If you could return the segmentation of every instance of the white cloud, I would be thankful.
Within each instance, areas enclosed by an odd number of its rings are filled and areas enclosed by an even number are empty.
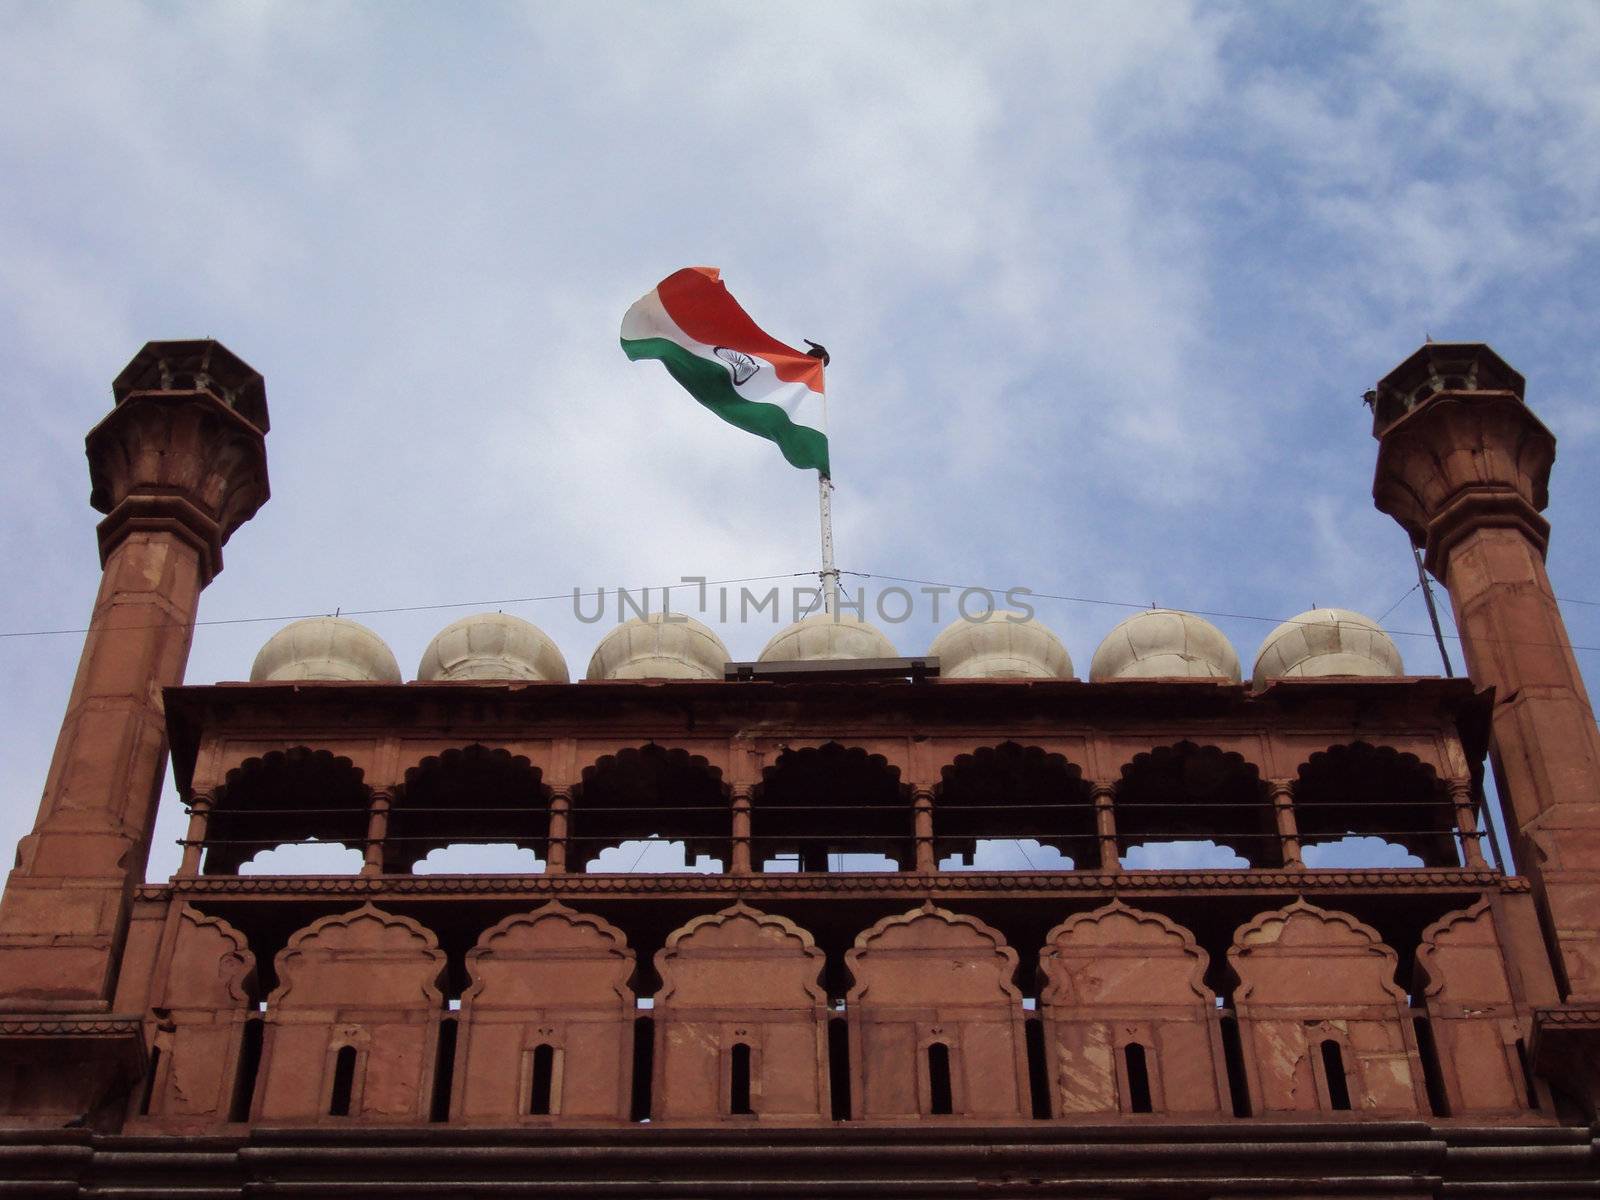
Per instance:
[[[78,439],[108,406],[107,383],[144,337],[215,334],[268,376],[274,499],[233,541],[202,615],[246,616],[529,596],[594,586],[805,571],[817,556],[813,483],[691,404],[654,365],[625,363],[614,344],[620,312],[658,277],[689,261],[721,265],[744,304],[777,334],[830,345],[841,564],[857,570],[1281,616],[1315,601],[1377,608],[1410,586],[1400,533],[1368,508],[1372,449],[1355,396],[1425,334],[1486,336],[1530,377],[1530,399],[1562,435],[1556,555],[1565,595],[1600,597],[1589,538],[1597,438],[1585,407],[1600,365],[1594,334],[1600,55],[1589,8],[1385,5],[1317,14],[1197,5],[1024,5],[538,6],[460,21],[423,11],[376,21],[367,7],[55,5],[0,14],[0,348],[6,359],[8,561],[28,565],[0,608],[9,628],[80,624],[97,581]],[[13,796],[37,793],[78,650],[72,639],[0,643],[15,753],[1,770]],[[189,677],[239,678],[271,625],[201,628]],[[1083,669],[1121,609],[1041,604]],[[409,669],[452,611],[367,617]],[[518,610],[551,630],[579,675],[601,633],[551,602]],[[754,654],[771,628],[724,629],[735,654]],[[1245,652],[1269,626],[1221,621]],[[921,650],[933,629],[896,627],[902,650]],[[0,823],[0,841],[26,829],[24,803]]]

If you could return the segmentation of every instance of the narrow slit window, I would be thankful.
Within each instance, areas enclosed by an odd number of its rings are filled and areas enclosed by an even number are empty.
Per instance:
[[[638,1123],[647,1123],[651,1119],[652,1095],[651,1087],[654,1055],[654,1032],[653,1017],[636,1017],[634,1024],[634,1062],[631,1107],[631,1120]]]
[[[533,1052],[529,1111],[531,1115],[550,1115],[552,1110],[555,1051],[550,1044],[539,1044]]]
[[[828,1029],[829,1073],[831,1108],[831,1116],[837,1121],[852,1119],[851,1107],[848,1038],[848,1027],[846,1019],[837,1017],[829,1020]]]
[[[331,1116],[349,1116],[352,1102],[356,1061],[356,1049],[348,1045],[340,1048],[337,1054],[328,1111]]]
[[[458,1022],[455,1018],[447,1018],[441,1022],[437,1038],[434,1080],[430,1109],[430,1121],[437,1123],[448,1122],[450,1113]]]
[[[1527,1050],[1524,1039],[1516,1039],[1515,1047],[1525,1089],[1525,1096],[1527,1107],[1531,1110],[1537,1111],[1540,1107],[1539,1098],[1528,1059]]]
[[[1124,1062],[1127,1081],[1129,1111],[1136,1113],[1151,1113],[1153,1108],[1146,1051],[1144,1045],[1137,1043],[1129,1043],[1124,1046]]]
[[[243,1122],[249,1120],[258,1074],[263,1041],[263,1021],[258,1017],[252,1017],[245,1022],[242,1037],[234,1091],[231,1101],[228,1119],[232,1122]]]
[[[949,1115],[953,1113],[953,1101],[949,1046],[941,1042],[930,1043],[926,1050],[931,1115]]]
[[[751,1105],[751,1047],[743,1043],[735,1043],[731,1049],[730,1056],[730,1112],[736,1115],[749,1115],[753,1113]]]
[[[1027,1018],[1025,1025],[1025,1043],[1031,1110],[1034,1119],[1047,1120],[1051,1117],[1051,1101],[1048,1056],[1046,1048],[1042,1021],[1038,1017]]]
[[[1326,1039],[1321,1044],[1321,1052],[1327,1083],[1327,1087],[1330,1107],[1338,1111],[1347,1111],[1352,1107],[1341,1047],[1335,1039]]]
[[[146,1115],[150,1113],[155,1094],[162,1056],[162,1048],[158,1045],[153,1048],[150,1056],[148,1072],[142,1094],[139,1111],[140,1115]]]
[[[1443,1074],[1430,1020],[1424,1016],[1415,1016],[1412,1021],[1427,1095],[1431,1113],[1435,1116],[1446,1116],[1450,1115]]]
[[[1247,1077],[1237,1018],[1230,1013],[1221,1017],[1220,1028],[1232,1110],[1235,1117],[1245,1118],[1251,1115]]]

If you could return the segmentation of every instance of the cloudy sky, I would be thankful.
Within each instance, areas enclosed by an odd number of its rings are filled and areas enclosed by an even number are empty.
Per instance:
[[[620,314],[663,275],[685,264],[717,264],[744,305],[779,338],[827,343],[840,566],[854,572],[1045,591],[1111,603],[1038,602],[1082,672],[1108,629],[1140,603],[1213,611],[1247,666],[1272,623],[1320,603],[1381,615],[1416,674],[1439,670],[1403,534],[1369,500],[1375,448],[1360,394],[1425,339],[1487,340],[1529,379],[1529,402],[1559,436],[1550,570],[1584,668],[1600,672],[1600,413],[1592,400],[1600,363],[1600,7],[1582,4],[697,4],[76,4],[0,0],[0,326],[5,633],[82,627],[99,578],[81,437],[110,406],[109,381],[146,339],[216,336],[267,377],[273,501],[229,543],[226,570],[203,597],[203,621],[460,604],[462,608],[366,615],[409,673],[435,630],[486,603],[534,620],[581,674],[602,628],[576,621],[570,601],[499,603],[582,588],[799,573],[816,568],[815,484],[762,443],[712,419],[651,364],[628,364],[616,346]],[[6,726],[0,844],[30,825],[82,638],[0,637]],[[188,679],[241,679],[277,620],[200,627]],[[771,623],[718,626],[735,657],[754,657]],[[923,652],[936,629],[926,615],[887,629],[903,653]],[[159,844],[149,873],[165,878],[177,858]],[[179,835],[170,799],[159,838]]]

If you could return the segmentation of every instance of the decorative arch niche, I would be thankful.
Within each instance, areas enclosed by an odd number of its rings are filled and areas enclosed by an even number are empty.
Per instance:
[[[164,1016],[153,1040],[151,1070],[145,1112],[152,1121],[173,1130],[227,1122],[239,1079],[243,1026],[254,1011],[257,994],[256,960],[243,934],[221,918],[203,915],[185,902],[179,908],[159,993],[151,999]]]
[[[1397,955],[1374,929],[1346,913],[1323,909],[1299,899],[1286,907],[1261,914],[1237,931],[1227,957],[1236,985],[1233,993],[1253,1114],[1264,1116],[1345,1112],[1358,1116],[1412,1116],[1429,1111],[1407,995],[1395,981]],[[1342,1066],[1344,1079],[1329,1078],[1334,1061]]]
[[[462,998],[452,1101],[452,1118],[472,1123],[505,1124],[628,1120],[632,1086],[635,998],[629,983],[636,961],[622,931],[602,919],[553,901],[531,912],[508,916],[484,932],[465,958],[470,984]]]
[[[1021,994],[1012,982],[1018,957],[999,931],[973,917],[928,904],[881,920],[857,936],[845,964],[855,982],[848,994],[852,1112],[862,1119],[894,1121],[930,1115],[992,1120],[1028,1118],[1031,1106]]]
[[[1052,1112],[1060,1116],[1106,1116],[1137,1111],[1215,1117],[1228,1110],[1230,1101],[1216,997],[1203,981],[1210,959],[1189,931],[1166,917],[1115,902],[1071,917],[1048,933],[1038,966],[1043,986],[1040,1003],[1051,1070]],[[1129,1047],[1138,1047],[1137,1061],[1145,1072],[1146,1108],[1137,1103],[1138,1081],[1130,1079]]]
[[[1425,929],[1416,956],[1415,991],[1424,997],[1435,1046],[1448,1115],[1522,1114],[1528,1112],[1530,1083],[1525,1059],[1527,1031],[1519,1015],[1489,900],[1484,897],[1469,907],[1448,914]]]
[[[255,1119],[266,1121],[414,1122],[428,1119],[444,1000],[439,986],[447,961],[433,933],[418,922],[366,904],[352,911],[323,917],[293,935],[274,961],[279,985],[269,996]]]
[[[819,980],[827,960],[810,933],[790,920],[740,904],[695,918],[671,934],[654,962],[662,983],[653,1014],[658,1032],[653,1115],[665,1120],[714,1121],[742,1116],[768,1122],[810,1122],[831,1119],[827,1035],[828,996]]]

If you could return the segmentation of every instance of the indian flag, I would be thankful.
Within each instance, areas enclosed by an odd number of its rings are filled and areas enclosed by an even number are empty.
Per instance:
[[[783,344],[762,331],[729,293],[717,268],[689,267],[671,274],[630,308],[622,321],[621,346],[630,359],[657,359],[699,402],[730,424],[775,442],[790,465],[830,475],[826,434],[809,424],[811,410],[819,409],[824,389],[824,361]]]

